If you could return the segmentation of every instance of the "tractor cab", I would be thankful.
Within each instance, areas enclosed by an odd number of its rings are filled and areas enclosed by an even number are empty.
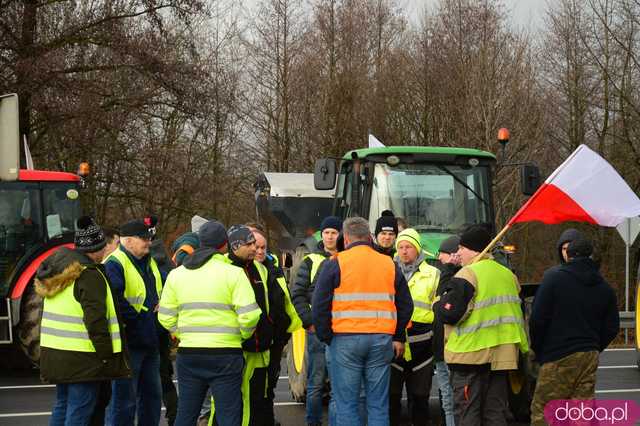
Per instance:
[[[493,229],[494,217],[491,189],[491,166],[495,164],[495,157],[490,153],[472,149],[429,147],[387,147],[354,150],[344,156],[339,167],[332,165],[330,160],[319,160],[316,166],[315,181],[317,189],[329,189],[335,186],[336,178],[331,179],[328,171],[337,169],[337,184],[334,207],[335,214],[342,217],[361,216],[369,219],[373,232],[376,220],[384,210],[390,210],[398,217],[402,217],[421,234],[423,245],[428,253],[433,256],[442,240],[471,224],[486,224]]]

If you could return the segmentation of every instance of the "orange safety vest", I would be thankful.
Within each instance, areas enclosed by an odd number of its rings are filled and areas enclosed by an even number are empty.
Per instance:
[[[340,270],[340,285],[335,289],[332,304],[332,328],[335,333],[384,334],[394,334],[396,329],[397,315],[395,304],[395,265],[389,256],[378,253],[371,247],[367,245],[359,245],[345,251],[338,253],[337,258]]]

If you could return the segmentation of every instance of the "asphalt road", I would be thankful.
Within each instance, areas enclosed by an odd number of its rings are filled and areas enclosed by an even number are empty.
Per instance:
[[[37,371],[12,371],[0,367],[0,425],[21,426],[32,426],[47,425],[55,395],[55,387],[41,384],[38,377]],[[597,381],[596,398],[601,399],[626,399],[633,400],[640,404],[640,372],[636,365],[636,355],[635,350],[622,349],[611,349],[606,351],[601,355]],[[304,406],[292,401],[288,388],[285,365],[276,392],[276,416],[284,426],[297,426],[304,425]],[[435,415],[439,414],[438,403],[434,385],[432,390],[431,411]],[[164,421],[160,424],[166,425]]]

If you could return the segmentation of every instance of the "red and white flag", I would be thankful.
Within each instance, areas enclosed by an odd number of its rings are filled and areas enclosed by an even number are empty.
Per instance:
[[[586,222],[599,225],[613,227],[618,225],[628,218],[640,216],[640,200],[623,179],[609,163],[585,145],[580,145],[546,180],[543,184],[507,224],[511,225],[522,222],[538,221],[548,224],[555,224],[568,221]]]

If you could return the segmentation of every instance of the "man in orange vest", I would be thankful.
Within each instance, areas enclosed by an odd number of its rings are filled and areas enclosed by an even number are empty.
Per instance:
[[[358,408],[360,390],[363,383],[366,395],[367,413],[367,425],[372,426],[389,426],[389,392],[390,368],[393,357],[401,358],[404,352],[405,330],[413,312],[413,302],[405,278],[391,258],[374,250],[368,222],[359,216],[345,220],[343,230],[346,249],[325,262],[317,280],[312,303],[312,317],[318,338],[328,344],[332,367],[332,390],[336,405],[336,426],[363,424]]]

